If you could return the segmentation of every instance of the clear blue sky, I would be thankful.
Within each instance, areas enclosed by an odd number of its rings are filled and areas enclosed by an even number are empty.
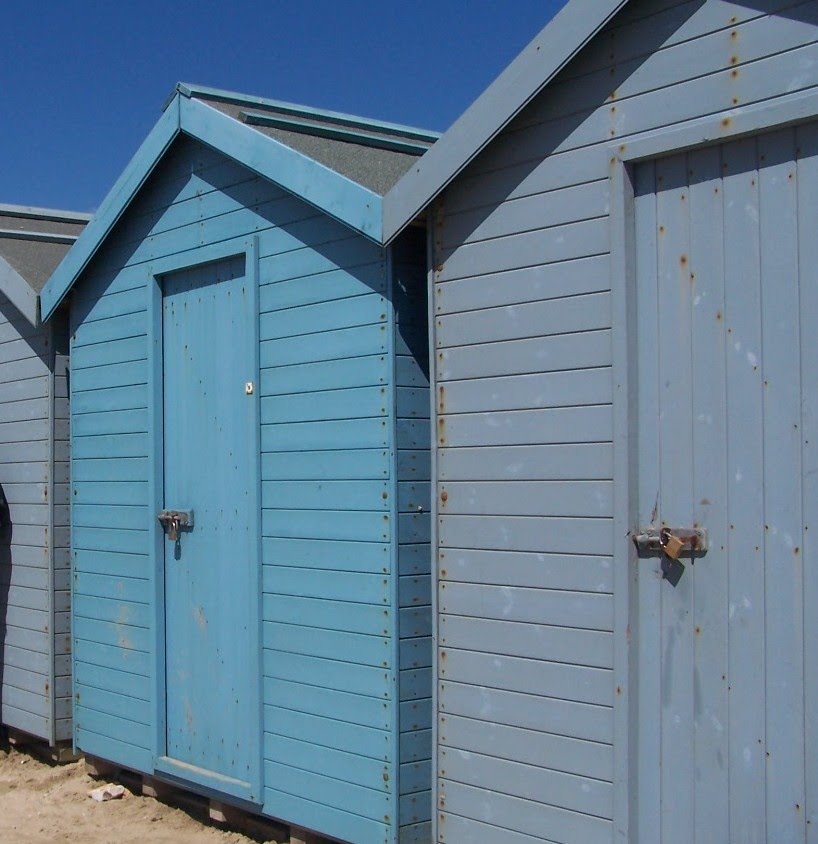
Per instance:
[[[94,211],[159,116],[162,104],[179,80],[440,130],[451,124],[563,4],[565,0],[334,0],[53,0],[2,0],[0,35],[0,203]]]

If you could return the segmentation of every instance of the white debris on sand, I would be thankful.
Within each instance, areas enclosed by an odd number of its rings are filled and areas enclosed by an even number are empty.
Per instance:
[[[88,776],[82,761],[61,765],[51,765],[16,749],[6,752],[0,749],[0,843],[24,844],[146,844],[256,844],[253,839],[236,832],[222,830],[204,823],[184,811],[148,797],[127,791],[124,799],[112,800],[101,803],[88,798],[88,792],[106,784]]]
[[[125,796],[126,790],[124,786],[112,783],[88,791],[88,797],[98,802],[105,802],[110,800],[119,799]]]

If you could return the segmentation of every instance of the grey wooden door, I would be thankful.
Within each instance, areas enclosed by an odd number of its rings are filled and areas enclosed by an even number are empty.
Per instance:
[[[811,124],[641,164],[635,170],[638,425],[638,505],[640,526],[705,527],[711,549],[693,564],[683,558],[686,570],[675,588],[663,577],[658,556],[638,560],[637,825],[640,842],[789,842],[818,840],[816,715],[818,676],[816,645],[816,507],[818,503],[818,373],[815,328],[818,312],[818,127]]]

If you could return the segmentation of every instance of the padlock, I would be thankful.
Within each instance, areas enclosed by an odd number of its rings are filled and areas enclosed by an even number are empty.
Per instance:
[[[686,543],[680,538],[672,533],[668,530],[664,530],[661,535],[661,539],[664,553],[670,558],[677,561],[682,552],[686,548]]]

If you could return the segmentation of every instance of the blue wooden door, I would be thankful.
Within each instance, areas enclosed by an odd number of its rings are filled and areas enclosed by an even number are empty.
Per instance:
[[[255,304],[243,256],[167,275],[163,285],[164,450],[164,506],[171,510],[193,509],[193,528],[180,530],[177,542],[165,537],[166,741],[168,761],[181,765],[181,776],[247,799],[259,800],[260,732],[258,629],[259,582],[257,493],[258,463],[256,392]]]
[[[818,618],[813,607],[818,596],[814,523],[818,507],[818,376],[813,323],[818,310],[818,127],[810,124],[639,165],[636,171],[639,527],[706,528],[710,550],[695,562],[683,557],[684,571],[675,587],[662,576],[661,558],[647,555],[638,561],[638,813],[639,842],[813,842],[818,799]]]

